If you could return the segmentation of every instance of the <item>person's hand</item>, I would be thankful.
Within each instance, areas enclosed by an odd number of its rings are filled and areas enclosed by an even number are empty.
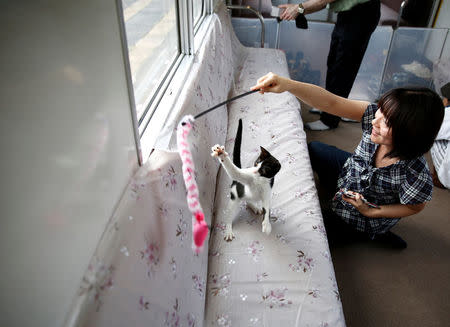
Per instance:
[[[295,20],[298,15],[299,15],[298,8],[298,4],[283,4],[278,6],[278,7],[284,9],[281,15],[280,14],[280,19],[285,20]]]
[[[359,193],[352,191],[348,191],[351,195],[352,196],[348,196],[344,194],[342,194],[342,199],[346,202],[352,205],[363,215],[370,218],[370,214],[372,210],[363,200],[364,197]]]
[[[260,93],[263,94],[266,92],[281,93],[285,91],[286,91],[287,85],[287,79],[277,75],[270,72],[266,75],[258,79],[257,84],[250,89],[253,90],[259,90]]]

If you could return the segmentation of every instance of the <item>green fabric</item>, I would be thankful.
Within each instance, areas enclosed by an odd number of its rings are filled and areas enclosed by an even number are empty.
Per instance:
[[[337,0],[329,4],[329,9],[334,12],[338,12],[345,11],[349,10],[355,6],[355,5],[363,3],[370,1],[371,0]]]

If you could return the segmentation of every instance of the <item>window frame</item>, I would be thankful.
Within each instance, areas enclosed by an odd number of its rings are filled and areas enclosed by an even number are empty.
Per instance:
[[[132,120],[139,164],[141,166],[145,163],[149,156],[157,139],[159,133],[163,127],[166,120],[173,112],[176,101],[188,76],[194,60],[195,47],[199,47],[206,35],[210,21],[211,14],[216,0],[203,0],[202,9],[202,13],[197,22],[194,23],[192,0],[175,0],[177,20],[177,27],[179,38],[179,53],[165,75],[154,94],[150,97],[141,118],[138,119],[137,114],[128,49],[122,0],[115,0],[118,10],[120,30],[129,98],[130,105],[132,109]],[[163,108],[171,108],[168,110],[163,110]]]
[[[197,21],[196,22],[195,17],[193,17],[194,29],[194,35],[197,33],[205,17],[206,13],[206,2],[209,2],[205,0],[202,0],[202,9],[199,17]]]

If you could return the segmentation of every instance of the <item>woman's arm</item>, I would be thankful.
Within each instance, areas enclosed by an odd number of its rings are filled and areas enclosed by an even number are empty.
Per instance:
[[[356,198],[351,198],[343,196],[343,200],[351,204],[363,215],[370,218],[401,218],[416,214],[421,211],[425,208],[426,203],[422,203],[413,205],[401,204],[382,205],[378,208],[371,208],[361,200],[361,194],[354,192]]]
[[[360,121],[369,103],[365,101],[351,100],[335,95],[328,91],[320,87],[307,83],[300,82],[285,78],[272,73],[270,73],[258,79],[258,80],[256,85],[251,88],[253,90],[259,89],[262,94],[265,92],[281,93],[287,91],[291,93],[307,104],[311,106],[331,114]]]
[[[310,14],[321,10],[325,8],[327,4],[336,1],[334,0],[309,0],[301,3],[304,9],[304,14]],[[294,20],[298,15],[298,3],[294,4],[283,4],[278,6],[279,8],[283,8],[285,9],[281,15],[280,18],[284,20]],[[299,0],[299,4],[301,1]]]

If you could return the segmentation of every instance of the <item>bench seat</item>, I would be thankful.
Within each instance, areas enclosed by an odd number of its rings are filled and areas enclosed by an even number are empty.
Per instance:
[[[212,227],[203,252],[197,255],[192,250],[191,216],[186,201],[186,191],[181,171],[181,161],[176,148],[176,125],[185,114],[194,115],[230,97],[248,91],[260,76],[270,71],[289,77],[284,53],[280,50],[244,48],[234,34],[226,7],[221,2],[211,18],[208,36],[195,54],[195,63],[180,95],[176,109],[170,113],[157,145],[145,165],[141,167],[130,182],[108,224],[82,280],[67,321],[68,326],[279,326],[345,326],[344,318],[312,173],[297,99],[289,94],[251,94],[196,120],[189,139],[196,169],[196,178],[206,222]],[[257,157],[260,145],[266,147],[283,165],[276,178],[272,196],[272,234],[266,235],[261,232],[261,220],[243,207],[234,225],[236,239],[231,242],[223,241],[223,213],[228,197],[230,181],[215,158],[210,157],[211,146],[218,143],[232,150],[239,117],[243,119],[242,164],[247,167]]]

